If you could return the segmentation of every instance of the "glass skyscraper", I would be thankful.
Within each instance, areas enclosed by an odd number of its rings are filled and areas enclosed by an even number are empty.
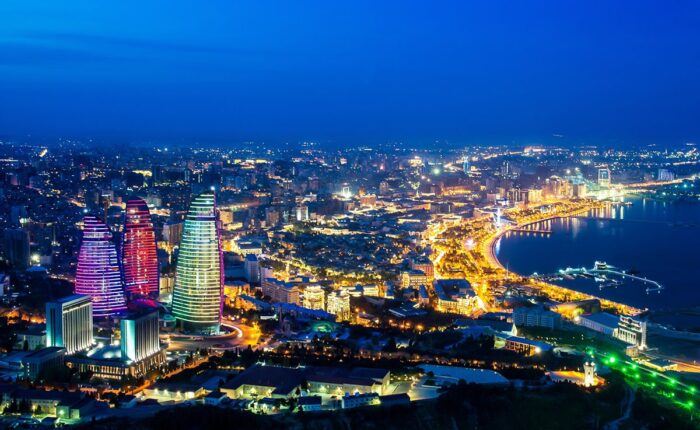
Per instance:
[[[83,218],[84,225],[82,239],[78,259],[75,286],[75,293],[87,295],[91,297],[93,305],[93,317],[107,317],[119,314],[126,310],[126,300],[123,281],[116,246],[113,240],[113,235],[104,222],[94,216],[88,215]]]
[[[216,213],[215,195],[211,193],[204,193],[195,198],[191,204],[185,220],[182,241],[179,248],[175,285],[173,294],[172,311],[180,327],[187,331],[203,333],[218,333],[221,315],[223,276],[223,267]]]
[[[154,228],[149,209],[145,201],[141,199],[129,199],[126,206],[125,225],[122,247],[122,262],[126,291],[131,294],[149,296],[157,296],[159,289],[159,270],[155,235]]]

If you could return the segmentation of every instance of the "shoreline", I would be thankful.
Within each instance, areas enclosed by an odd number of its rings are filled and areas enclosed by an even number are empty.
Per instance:
[[[506,270],[506,269],[498,259],[495,252],[496,243],[507,233],[513,230],[556,219],[561,219],[581,216],[581,213],[588,212],[592,209],[588,208],[564,215],[560,214],[555,214],[537,221],[528,222],[514,225],[505,229],[497,234],[485,243],[488,250],[487,256],[492,264],[501,269]]]
[[[567,214],[554,214],[541,220],[518,224],[512,226],[494,235],[484,244],[486,252],[484,253],[489,263],[497,268],[516,275],[523,278],[532,279],[528,276],[522,275],[515,272],[511,272],[505,268],[497,257],[495,251],[496,244],[504,235],[512,230],[555,219],[561,219],[579,216],[584,213],[588,213],[592,208],[587,208]],[[554,290],[561,294],[570,295],[599,300],[602,306],[620,309],[625,309],[627,314],[638,314],[643,312],[647,309],[640,309],[630,305],[599,297],[594,295],[551,283],[540,281],[542,287]]]

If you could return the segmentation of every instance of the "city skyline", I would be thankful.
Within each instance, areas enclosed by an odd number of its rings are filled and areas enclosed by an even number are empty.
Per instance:
[[[154,430],[291,429],[475,430],[626,429],[698,430],[700,423],[700,268],[697,250],[700,231],[700,3],[689,0],[670,2],[481,1],[260,0],[255,2],[170,0],[104,2],[3,0],[0,11],[0,428],[70,428]]]

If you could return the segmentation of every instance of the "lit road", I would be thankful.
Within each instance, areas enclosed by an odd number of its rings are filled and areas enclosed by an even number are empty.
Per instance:
[[[176,351],[179,350],[193,350],[206,348],[207,349],[224,350],[251,345],[254,347],[258,344],[260,337],[260,332],[258,328],[240,323],[231,323],[225,321],[221,324],[231,332],[217,336],[180,335],[180,334],[165,335],[164,337],[169,340],[168,350]]]

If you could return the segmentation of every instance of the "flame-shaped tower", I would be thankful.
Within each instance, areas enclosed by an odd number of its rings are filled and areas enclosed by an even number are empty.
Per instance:
[[[159,271],[154,227],[148,207],[145,201],[141,199],[129,199],[126,206],[125,225],[122,248],[122,263],[126,288],[127,292],[134,295],[151,296],[157,296],[159,289]]]
[[[93,317],[107,317],[118,314],[126,310],[126,300],[124,286],[116,246],[113,240],[113,236],[106,224],[95,216],[88,215],[84,217],[83,222],[84,226],[78,260],[75,287],[75,293],[88,295],[93,299]]]
[[[179,324],[184,330],[210,334],[218,333],[221,315],[223,276],[223,268],[216,212],[215,195],[211,193],[204,193],[195,198],[191,204],[185,220],[182,241],[179,248],[175,285],[173,294],[172,311]]]

